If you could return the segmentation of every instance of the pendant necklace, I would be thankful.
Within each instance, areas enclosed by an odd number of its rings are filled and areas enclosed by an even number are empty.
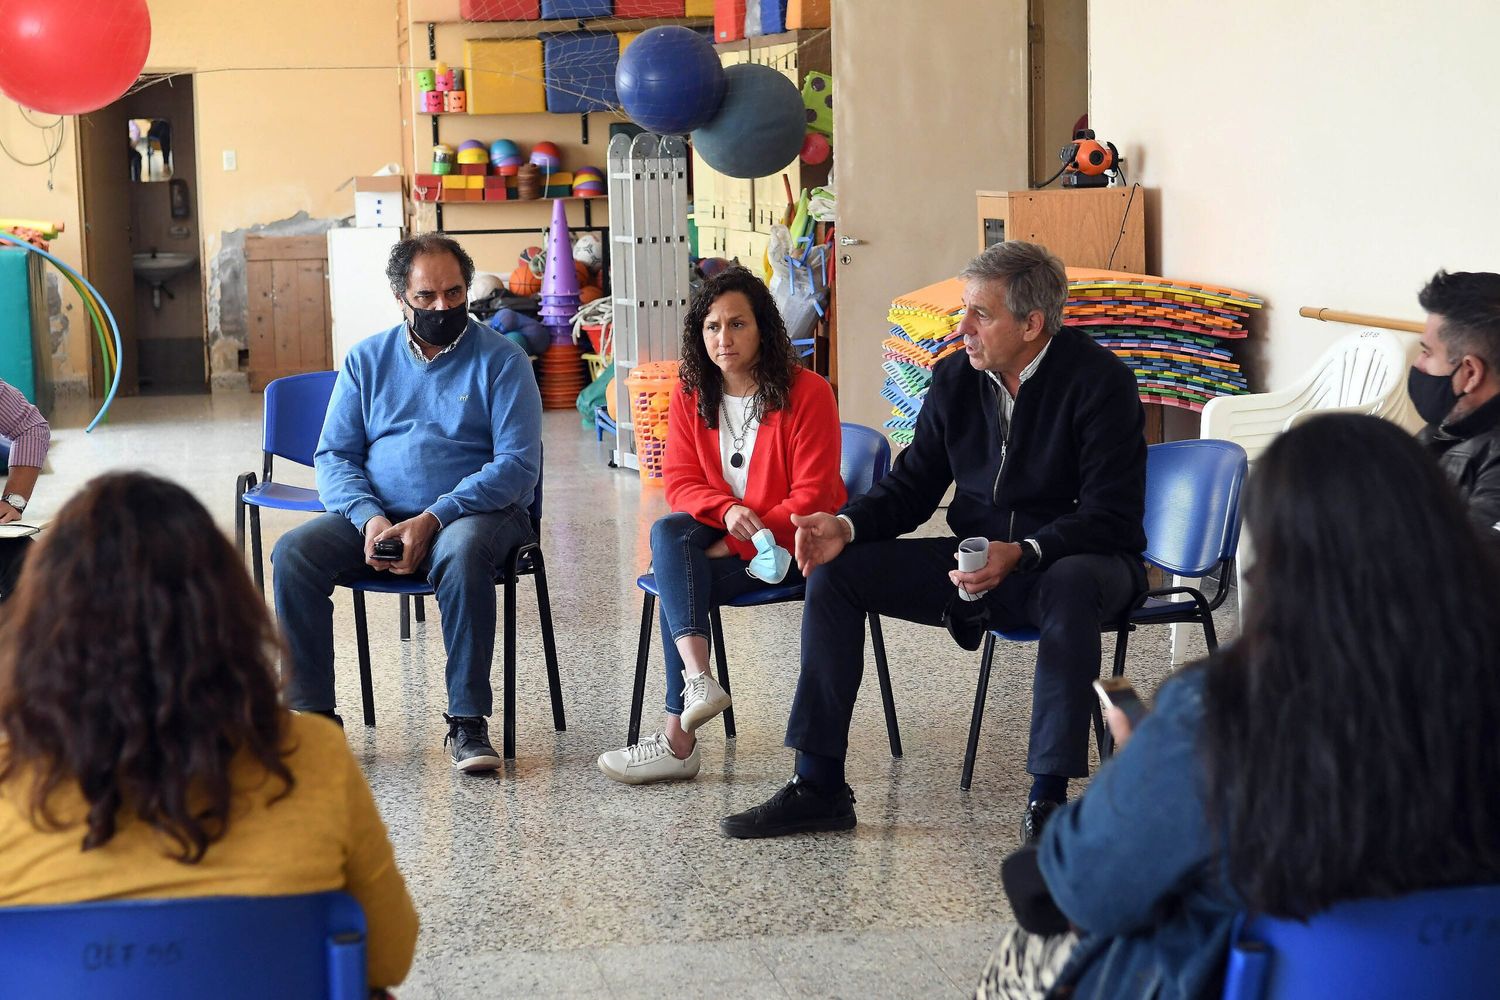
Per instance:
[[[757,421],[757,415],[753,412],[747,412],[745,423],[737,433],[729,416],[728,404],[721,397],[721,415],[732,439],[733,449],[730,459],[730,466],[738,470],[744,465],[745,461],[742,451],[749,432]],[[754,403],[751,410],[755,409]]]

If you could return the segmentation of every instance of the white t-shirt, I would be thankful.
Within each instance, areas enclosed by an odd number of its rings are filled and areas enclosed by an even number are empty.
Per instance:
[[[726,394],[722,396],[721,411],[719,421],[719,436],[723,474],[734,496],[743,500],[746,491],[750,461],[760,423],[752,420],[754,396],[733,396]],[[735,449],[735,441],[730,431],[731,425],[741,433],[741,448]],[[737,449],[743,460],[742,464],[736,469],[730,461]]]

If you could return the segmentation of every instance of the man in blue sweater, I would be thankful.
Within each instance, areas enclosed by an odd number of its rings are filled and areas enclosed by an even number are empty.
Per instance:
[[[466,772],[493,770],[503,764],[489,740],[486,718],[492,711],[490,674],[496,628],[495,576],[510,550],[532,538],[529,508],[541,468],[540,397],[527,357],[518,347],[468,317],[467,290],[475,268],[458,242],[436,233],[404,239],[393,248],[385,273],[407,320],[401,325],[357,343],[349,352],[334,388],[315,458],[317,488],[327,513],[283,535],[273,553],[275,607],[292,655],[287,697],[291,708],[334,716],[332,590],[337,583],[386,573],[423,575],[435,589],[447,654],[448,744],[455,767]],[[400,542],[398,555],[389,555],[389,542]]]

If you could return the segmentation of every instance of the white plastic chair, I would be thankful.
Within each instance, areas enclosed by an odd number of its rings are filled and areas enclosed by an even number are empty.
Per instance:
[[[1416,334],[1370,329],[1346,335],[1335,342],[1295,384],[1282,390],[1248,395],[1218,397],[1208,402],[1203,409],[1200,437],[1232,441],[1243,446],[1252,465],[1278,434],[1313,416],[1336,412],[1368,414],[1390,420],[1414,434],[1424,425],[1406,392],[1407,374],[1418,353],[1420,342]],[[1243,532],[1235,564],[1241,616],[1246,606],[1243,569],[1252,541]],[[1188,630],[1172,626],[1172,663],[1177,664],[1185,659]],[[1199,582],[1174,579],[1174,586],[1197,586]]]

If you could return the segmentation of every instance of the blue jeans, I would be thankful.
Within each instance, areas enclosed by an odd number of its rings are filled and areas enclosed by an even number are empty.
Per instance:
[[[507,556],[516,546],[534,540],[528,513],[517,506],[500,511],[466,515],[436,532],[428,558],[414,578],[427,580],[436,594],[447,656],[446,679],[449,715],[472,717],[492,714],[491,670],[497,619],[495,580]],[[340,514],[326,513],[282,535],[272,554],[275,609],[291,653],[286,689],[289,708],[311,711],[331,711],[335,707],[332,591],[336,584],[372,579],[384,574],[364,564],[362,533]]]
[[[771,586],[745,572],[749,562],[734,555],[710,559],[705,553],[707,548],[726,534],[723,530],[703,524],[686,513],[672,513],[656,521],[651,532],[652,564],[659,594],[659,614],[667,675],[665,708],[668,714],[679,715],[683,712],[684,664],[675,642],[686,636],[710,637],[709,608],[755,590]],[[794,563],[780,586],[802,583],[802,577]]]

